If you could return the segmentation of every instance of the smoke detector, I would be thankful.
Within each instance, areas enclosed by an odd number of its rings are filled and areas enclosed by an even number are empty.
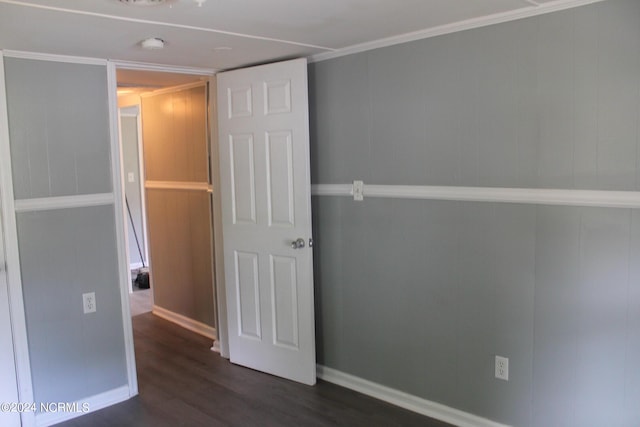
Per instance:
[[[163,49],[165,44],[164,40],[160,38],[155,37],[151,37],[141,41],[140,44],[144,49],[151,50],[156,50]]]

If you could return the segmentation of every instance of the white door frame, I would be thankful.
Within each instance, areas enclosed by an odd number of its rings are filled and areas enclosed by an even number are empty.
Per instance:
[[[129,261],[126,251],[126,226],[124,214],[126,208],[124,200],[124,183],[122,178],[123,170],[122,152],[120,141],[119,118],[117,104],[117,89],[115,65],[107,60],[108,97],[109,105],[109,121],[111,138],[112,178],[115,210],[116,238],[118,257],[118,263],[120,267],[119,277],[121,300],[121,309],[123,321],[127,370],[129,385],[129,396],[138,395],[137,373],[136,369],[131,318],[129,300],[129,289],[131,280],[129,266]],[[120,216],[116,212],[121,212]]]
[[[18,395],[21,402],[34,402],[27,334],[18,246],[17,228],[12,180],[8,119],[8,113],[6,101],[6,91],[4,67],[4,52],[0,51],[0,192],[2,211],[2,227],[4,231],[6,259],[6,274],[8,285],[10,316],[12,325],[13,341],[18,387]],[[23,427],[30,427],[35,425],[35,413],[27,412],[21,415]]]
[[[218,339],[213,348],[219,351],[222,357],[229,359],[228,330],[224,260],[224,251],[221,196],[220,191],[220,176],[219,153],[218,128],[217,83],[215,74],[209,81],[209,125],[211,176],[214,183],[212,195],[214,247],[213,249],[215,269],[216,293],[216,306],[217,322],[216,326]]]
[[[139,180],[138,184],[141,198],[141,202],[142,230],[136,231],[140,233],[138,237],[141,245],[142,255],[147,266],[149,265],[148,240],[146,218],[146,203],[144,181],[144,166],[143,151],[141,109],[140,104],[135,105],[127,106],[118,108],[119,145],[122,152],[124,152],[123,148],[122,129],[121,122],[123,117],[131,117],[136,118],[137,132],[136,138],[137,138],[136,148],[138,159],[138,174]],[[127,259],[130,260],[130,256],[129,249],[131,236],[129,236],[128,227],[125,227],[126,248],[125,246]],[[123,168],[123,174],[122,179],[124,184],[127,178]],[[130,279],[129,284],[129,292],[133,292],[132,283]],[[125,219],[125,224],[128,217],[128,215]]]
[[[8,284],[6,277],[4,239],[3,228],[0,222],[0,332],[0,338],[4,341],[5,349],[0,350],[0,362],[2,366],[0,368],[0,375],[4,381],[0,386],[0,402],[4,402],[8,403],[20,401],[18,395],[18,384],[15,360],[15,356],[14,343],[10,310]],[[20,426],[20,415],[16,413],[0,411],[0,421],[9,426]],[[0,210],[0,217],[3,215]]]

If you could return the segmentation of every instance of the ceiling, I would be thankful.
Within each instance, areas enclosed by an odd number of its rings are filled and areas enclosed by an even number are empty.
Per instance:
[[[599,0],[206,0],[200,8],[195,0],[166,0],[164,4],[149,6],[127,5],[118,0],[0,0],[0,49],[103,58],[126,61],[221,70],[301,56],[321,59],[393,43],[519,18],[594,2]],[[167,42],[163,50],[144,50],[139,42],[148,37],[158,37]]]

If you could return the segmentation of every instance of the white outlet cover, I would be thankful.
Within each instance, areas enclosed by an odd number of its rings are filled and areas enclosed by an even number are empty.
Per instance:
[[[495,355],[495,378],[507,381],[509,380],[509,359],[505,357]]]
[[[83,299],[83,310],[84,314],[86,314],[96,312],[96,305],[95,292],[91,292],[89,293],[85,293],[82,295]]]

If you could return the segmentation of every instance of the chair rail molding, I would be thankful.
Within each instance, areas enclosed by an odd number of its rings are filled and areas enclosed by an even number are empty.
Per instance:
[[[640,208],[640,192],[636,191],[580,190],[566,189],[507,188],[497,187],[428,186],[408,185],[374,185],[366,184],[355,180],[353,184],[318,184],[312,185],[312,196],[345,196],[352,197],[356,200],[369,197],[378,198],[413,199],[507,203],[572,206],[604,207],[613,208]]]

